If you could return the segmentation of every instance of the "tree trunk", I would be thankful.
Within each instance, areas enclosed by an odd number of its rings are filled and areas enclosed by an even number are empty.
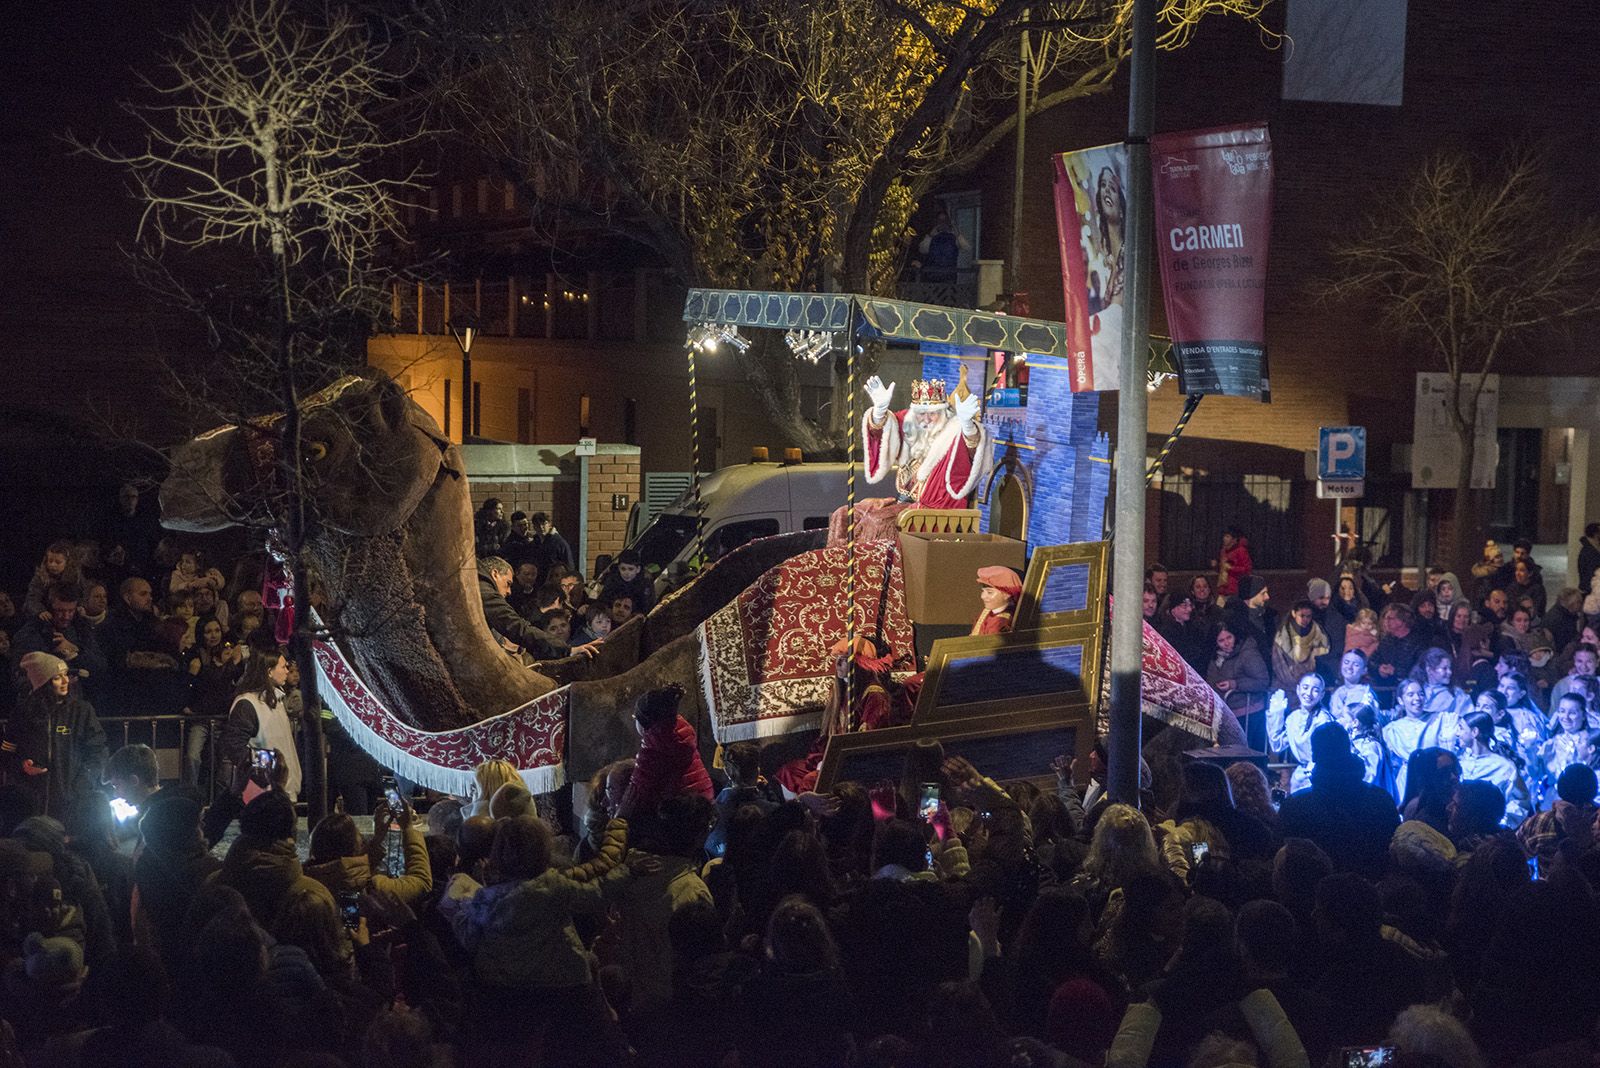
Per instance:
[[[1440,548],[1444,555],[1446,564],[1461,574],[1480,558],[1485,532],[1485,507],[1488,496],[1487,491],[1472,489],[1472,472],[1475,449],[1476,429],[1473,423],[1457,427],[1460,455],[1457,484],[1452,501],[1451,537]]]
[[[281,254],[276,257],[281,292],[281,303],[276,355],[280,396],[284,409],[283,436],[278,461],[284,482],[284,538],[293,581],[296,623],[290,638],[290,655],[300,675],[299,688],[302,698],[302,731],[306,758],[302,772],[302,792],[307,802],[308,824],[313,827],[327,812],[326,763],[320,699],[316,684],[316,664],[311,640],[309,584],[304,551],[307,531],[303,483],[301,427],[294,347],[294,318],[287,259]]]
[[[803,417],[800,408],[800,388],[796,360],[776,330],[756,330],[751,332],[751,347],[737,357],[750,387],[760,401],[775,440],[770,443],[780,450],[787,447],[798,447],[813,455],[825,454],[840,446],[829,430]],[[833,392],[837,404],[838,386]]]

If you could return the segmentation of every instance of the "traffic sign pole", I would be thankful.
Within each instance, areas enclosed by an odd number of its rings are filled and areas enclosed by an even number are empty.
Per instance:
[[[1340,564],[1342,500],[1359,498],[1363,494],[1366,469],[1366,431],[1364,427],[1320,427],[1318,445],[1318,497],[1332,499],[1334,503],[1334,517],[1335,565]]]

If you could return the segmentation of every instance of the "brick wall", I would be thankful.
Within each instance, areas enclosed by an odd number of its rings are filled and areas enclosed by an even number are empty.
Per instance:
[[[641,471],[639,450],[613,446],[609,452],[602,446],[599,454],[589,460],[588,516],[589,516],[587,558],[584,562],[587,574],[593,574],[595,558],[602,554],[614,555],[622,548],[631,507],[639,499],[641,491]],[[620,494],[627,499],[621,508],[614,508],[613,497]]]
[[[1329,244],[1359,223],[1366,204],[1378,204],[1430,153],[1451,147],[1493,156],[1514,140],[1548,145],[1558,200],[1591,208],[1600,196],[1600,176],[1585,138],[1574,136],[1600,108],[1600,80],[1571,76],[1587,67],[1600,8],[1572,9],[1412,0],[1408,13],[1403,105],[1391,108],[1282,100],[1280,89],[1284,51],[1263,47],[1255,30],[1237,20],[1208,18],[1185,50],[1157,54],[1155,129],[1183,130],[1265,118],[1270,124],[1275,158],[1274,210],[1266,309],[1273,403],[1207,397],[1168,463],[1206,474],[1280,473],[1301,480],[1300,451],[1314,448],[1318,426],[1356,423],[1369,428],[1369,469],[1379,478],[1388,472],[1392,446],[1411,441],[1415,372],[1435,368],[1425,354],[1380,330],[1370,309],[1315,301],[1312,284],[1330,272]],[[1063,313],[1059,253],[1051,190],[1053,153],[1121,140],[1126,130],[1126,66],[1109,91],[1029,119],[1020,275],[1033,315],[1053,320]],[[1013,140],[1006,139],[983,164],[949,182],[944,191],[982,190],[982,257],[1006,257],[1011,247]],[[1499,368],[1506,374],[1591,373],[1598,363],[1591,332],[1579,330],[1575,340],[1529,346]],[[1303,555],[1309,568],[1330,557],[1331,506],[1310,494]],[[1151,396],[1149,426],[1152,437],[1167,435],[1184,402],[1173,383]],[[1449,493],[1430,496],[1434,537],[1444,536]],[[1151,329],[1165,331],[1159,282],[1155,283]],[[1267,8],[1267,23],[1282,29],[1284,4]],[[1102,429],[1110,429],[1115,401],[1102,397]]]
[[[533,515],[536,511],[551,514],[555,511],[555,478],[547,477],[513,481],[473,481],[470,485],[470,493],[475,512],[488,498],[498,498],[503,505],[508,519],[517,510]],[[564,532],[569,538],[575,535],[576,516],[553,515],[553,520],[559,529],[566,528]]]

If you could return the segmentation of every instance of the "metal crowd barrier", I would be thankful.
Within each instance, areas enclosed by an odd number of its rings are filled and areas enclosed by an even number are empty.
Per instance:
[[[218,787],[217,778],[221,761],[220,730],[228,717],[175,714],[123,716],[96,714],[105,733],[108,756],[125,745],[143,743],[155,750],[161,783],[188,782],[200,789],[208,801],[214,797]],[[192,769],[189,765],[188,754],[191,740],[199,729],[205,731],[200,759]]]

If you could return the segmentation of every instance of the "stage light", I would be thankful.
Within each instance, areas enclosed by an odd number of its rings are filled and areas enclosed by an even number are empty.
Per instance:
[[[807,330],[803,331],[792,329],[785,333],[785,340],[794,356],[816,364],[835,347],[837,341],[835,333],[818,330]]]
[[[714,351],[721,333],[721,329],[717,324],[705,323],[697,323],[689,329],[686,339],[686,345],[703,354],[708,354]]]

